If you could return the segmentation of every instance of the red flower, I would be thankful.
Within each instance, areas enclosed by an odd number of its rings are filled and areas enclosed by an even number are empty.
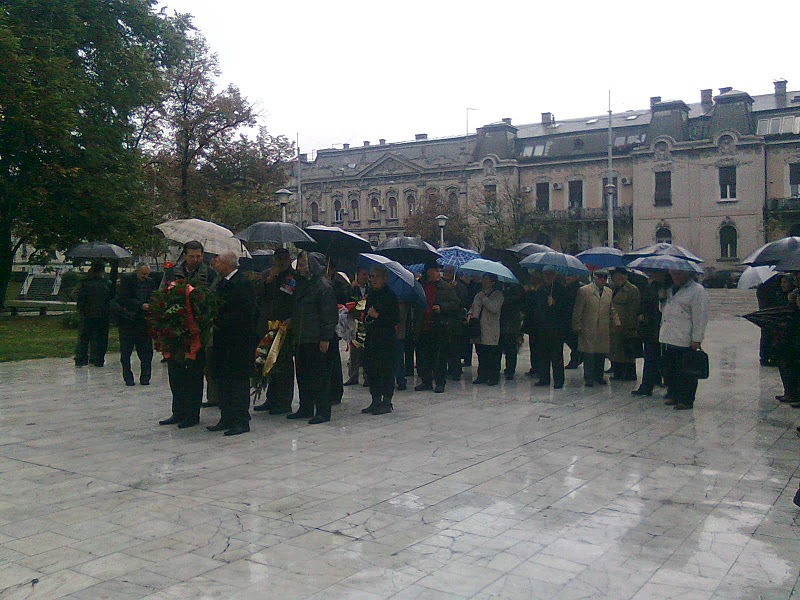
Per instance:
[[[158,307],[161,308],[165,308],[166,305],[164,301],[159,301],[158,303]]]
[[[198,300],[203,298],[201,297],[203,297],[201,292],[195,292],[195,296]]]
[[[173,262],[169,261],[165,261],[163,266],[165,267],[163,268],[171,268],[175,266]]]

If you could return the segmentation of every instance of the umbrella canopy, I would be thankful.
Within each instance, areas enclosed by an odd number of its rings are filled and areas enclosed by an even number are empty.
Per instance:
[[[581,276],[589,274],[589,270],[577,257],[550,250],[552,251],[542,252],[532,254],[521,261],[520,265],[527,268],[541,269],[545,267],[552,267],[557,274]]]
[[[295,245],[302,249],[315,249],[329,256],[353,255],[363,252],[371,252],[372,248],[370,242],[362,237],[336,226],[312,225],[305,228],[305,232],[315,241],[311,242],[296,241]]]
[[[521,259],[535,253],[544,252],[551,252],[555,250],[545,245],[529,242],[521,242],[506,248],[506,251],[511,253]]]
[[[800,249],[790,254],[783,259],[777,264],[776,269],[777,271],[788,272],[793,272],[800,271]]]
[[[743,315],[742,317],[756,325],[762,328],[776,330],[786,330],[792,323],[795,317],[795,308],[791,306],[782,306],[764,309]]]
[[[601,246],[590,248],[576,255],[581,262],[592,267],[599,268],[604,268],[624,266],[627,262],[623,257],[623,252],[618,249],[610,247]]]
[[[738,281],[737,286],[740,289],[750,289],[756,287],[780,274],[774,266],[768,265],[767,266],[749,267],[743,272]]]
[[[741,263],[750,266],[776,265],[800,249],[800,237],[795,236],[784,238],[765,244],[747,256]]]
[[[299,227],[291,223],[273,222],[266,222],[262,221],[253,224],[242,231],[238,232],[234,237],[245,242],[256,243],[287,243],[304,242],[313,243],[314,239],[307,234]]]
[[[697,262],[676,256],[672,255],[654,255],[652,256],[645,256],[634,260],[627,265],[631,268],[646,269],[686,271],[697,274],[703,274],[704,270]]]
[[[381,266],[385,268],[387,272],[387,279],[386,284],[393,293],[401,300],[422,301],[427,303],[423,289],[421,300],[416,287],[419,285],[415,278],[413,273],[397,262],[390,259],[384,256],[371,253],[361,253],[358,257],[358,264],[367,268],[374,266]]]
[[[441,254],[441,258],[437,261],[444,266],[453,266],[459,268],[468,262],[474,259],[480,258],[480,254],[478,252],[457,246],[453,246],[451,247],[438,248],[438,252]]]
[[[124,248],[117,245],[106,242],[88,242],[79,244],[66,252],[65,257],[69,259],[98,259],[119,260],[131,258],[132,254]]]
[[[676,257],[699,263],[704,261],[700,258],[683,247],[676,245],[664,242],[645,247],[623,254],[628,261],[643,257],[663,255]]]
[[[390,238],[381,243],[374,252],[398,262],[404,265],[419,263],[425,263],[441,258],[441,254],[434,249],[432,245],[417,237],[399,236],[400,237]]]
[[[191,241],[197,241],[202,244],[205,252],[218,255],[224,252],[230,251],[240,257],[250,257],[249,251],[238,241],[233,238],[233,233],[228,229],[209,221],[191,218],[168,221],[155,226],[166,238],[179,244],[184,244]]]
[[[476,258],[462,265],[458,270],[459,274],[474,275],[478,275],[491,274],[497,276],[498,280],[505,283],[509,283],[518,284],[519,282],[510,269],[501,263],[481,258]]]

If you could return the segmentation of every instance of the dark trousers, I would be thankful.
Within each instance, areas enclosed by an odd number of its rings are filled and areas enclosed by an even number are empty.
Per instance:
[[[516,372],[518,353],[518,335],[515,333],[500,333],[499,346],[501,352],[505,357],[505,376],[513,376]]]
[[[490,382],[495,383],[499,380],[501,356],[502,352],[499,346],[495,345],[476,344],[476,349],[478,358],[477,379],[480,382]]]
[[[405,361],[406,357],[405,350],[405,339],[397,339],[396,342],[397,355],[395,369],[395,380],[398,385],[406,385],[406,370]]]
[[[452,376],[454,375],[459,376],[462,374],[462,358],[463,350],[460,346],[461,337],[460,333],[454,333],[451,337],[448,347],[449,351],[447,360],[448,366],[448,374]]]
[[[250,420],[249,408],[250,402],[250,386],[248,377],[236,376],[224,376],[215,378],[219,386],[218,390],[219,394],[218,401],[220,412],[220,422],[230,427],[247,426]]]
[[[570,331],[565,337],[564,341],[570,349],[570,363],[576,365],[581,363],[583,359],[580,351],[578,351],[578,336],[574,331]]]
[[[362,365],[363,351],[363,347],[357,347],[351,341],[350,348],[350,353],[348,365],[348,372],[349,380],[352,381],[358,382],[359,378],[360,369]]]
[[[186,361],[183,365],[179,365],[175,360],[167,360],[169,384],[172,394],[172,414],[180,420],[193,421],[199,420],[200,411],[203,395],[205,357],[202,349],[198,354],[197,359],[193,361]]]
[[[472,362],[473,350],[473,345],[471,340],[468,336],[464,334],[459,339],[459,347],[465,366],[471,366]]]
[[[565,377],[564,371],[563,348],[563,339],[559,334],[544,332],[540,337],[539,344],[540,365],[539,369],[540,381],[546,382],[550,381],[552,366],[552,377],[555,385],[563,385]]]
[[[698,385],[698,379],[687,374],[684,368],[686,353],[692,352],[691,348],[678,347],[664,344],[662,356],[662,367],[668,387],[668,394],[676,403],[693,406]]]
[[[153,354],[153,348],[152,341],[145,328],[119,328],[120,358],[123,378],[126,382],[134,380],[131,364],[131,358],[134,347],[140,362],[140,382],[148,382],[151,377],[151,365]]]
[[[293,356],[293,345],[290,339],[287,339],[282,346],[275,363],[271,371],[269,385],[266,394],[266,400],[270,409],[277,409],[283,411],[290,411],[294,394],[294,388],[295,370]]]
[[[371,347],[366,351],[370,354],[365,357],[365,366],[369,383],[370,394],[374,402],[378,403],[382,401],[386,402],[391,401],[394,390],[394,380],[396,365],[390,358],[397,352],[396,340],[382,340],[379,347]]]
[[[534,333],[530,333],[528,336],[528,341],[530,356],[530,369],[529,373],[537,375],[541,377],[541,373],[540,369],[542,364],[539,345],[538,342],[538,334]]]
[[[109,322],[108,318],[83,317],[81,320],[75,354],[75,363],[79,365],[84,365],[90,363],[100,366],[104,365],[104,358],[107,351],[108,344]]]
[[[644,341],[644,364],[641,384],[639,388],[645,391],[652,392],[654,386],[660,382],[661,378],[661,344],[655,341]]]
[[[800,391],[799,387],[800,383],[800,372],[798,372],[800,366],[794,362],[784,361],[780,365],[779,370],[784,389],[784,395],[789,397],[795,402],[800,401]]]
[[[319,350],[319,342],[301,344],[297,346],[296,355],[296,373],[300,404],[298,412],[310,418],[316,411],[316,415],[325,418],[329,418],[331,413],[330,396],[330,358]]]
[[[415,358],[415,351],[416,343],[415,338],[408,335],[404,341],[404,371],[406,376],[414,376]]]
[[[339,338],[337,337],[329,344],[329,348],[326,357],[328,361],[328,366],[330,377],[329,386],[330,404],[340,404],[344,393],[342,366],[339,345]],[[291,405],[291,399],[288,404]]]
[[[417,369],[423,383],[429,385],[435,381],[437,385],[445,385],[446,380],[449,339],[446,331],[432,329],[421,333],[417,341]]]
[[[582,353],[583,358],[584,376],[585,383],[593,383],[603,381],[604,377],[604,368],[606,355],[599,353]]]

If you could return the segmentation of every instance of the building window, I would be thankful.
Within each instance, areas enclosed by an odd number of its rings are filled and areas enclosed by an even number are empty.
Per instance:
[[[369,241],[373,248],[377,247],[378,246],[380,241],[379,238],[379,234],[375,233],[377,234],[369,234]]]
[[[794,163],[789,165],[790,172],[789,176],[790,182],[790,196],[795,197],[800,196],[800,163]]]
[[[388,202],[389,218],[394,219],[398,219],[398,212],[397,199],[394,197],[389,197]]]
[[[496,200],[496,184],[485,184],[484,187],[484,197],[487,203],[493,204]]]
[[[576,180],[574,181],[569,181],[568,186],[569,208],[572,209],[579,209],[583,207],[583,180]]]
[[[725,166],[719,168],[720,198],[724,200],[736,200],[736,166]]]
[[[656,231],[656,243],[672,243],[672,235],[671,231],[669,227],[659,227]]]
[[[458,201],[458,194],[456,191],[452,190],[448,193],[448,201],[450,205],[457,205]]]
[[[414,194],[409,194],[406,198],[407,205],[408,209],[408,216],[412,216],[415,212],[416,208],[416,202]]]
[[[313,202],[310,205],[311,217],[312,223],[319,223],[319,206],[317,202]]]
[[[720,253],[721,258],[728,259],[732,259],[737,257],[737,247],[738,235],[735,227],[731,225],[724,225],[719,232],[721,252]]]
[[[350,208],[350,221],[360,221],[359,206],[359,201],[355,199],[351,201]]]
[[[602,180],[602,185],[603,209],[607,210],[608,205],[606,187],[608,184],[608,178],[604,177]],[[618,205],[618,178],[613,176],[614,193],[614,197],[613,206],[616,208]]]
[[[671,206],[671,171],[660,171],[655,173],[655,206]]]
[[[343,221],[342,208],[342,204],[340,200],[334,200],[334,221],[339,222]]]
[[[371,219],[375,220],[380,218],[380,207],[378,198],[374,197],[370,200],[371,214]]]
[[[546,212],[550,210],[550,200],[549,196],[550,184],[547,182],[536,183],[536,211],[542,212]]]

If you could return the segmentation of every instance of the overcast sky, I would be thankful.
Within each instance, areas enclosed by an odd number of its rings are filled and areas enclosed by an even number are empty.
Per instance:
[[[773,92],[773,79],[788,78],[790,91],[800,89],[795,29],[800,11],[797,0],[767,0],[749,7],[718,1],[627,2],[527,1],[454,2],[441,0],[391,2],[361,1],[164,0],[161,4],[180,12],[190,12],[219,58],[223,84],[234,83],[263,110],[263,122],[272,134],[299,135],[302,152],[384,138],[391,142],[413,139],[418,132],[434,137],[461,135],[466,131],[466,108],[470,106],[469,129],[510,116],[515,125],[539,121],[541,112],[550,111],[559,119],[605,114],[610,88],[613,111],[648,108],[650,95],[698,103],[701,88],[735,87],[753,95]]]

